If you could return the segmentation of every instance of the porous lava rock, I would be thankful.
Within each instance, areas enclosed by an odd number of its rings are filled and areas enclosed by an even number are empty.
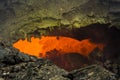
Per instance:
[[[27,55],[24,53],[22,53],[15,49],[9,45],[7,45],[3,42],[1,40],[0,45],[0,80],[89,80],[119,80],[119,78],[118,74],[114,73],[111,72],[107,70],[99,65],[91,65],[80,69],[74,70],[70,72],[69,72],[65,70],[60,68],[54,64],[50,61],[46,59],[41,58],[37,58],[33,56]]]

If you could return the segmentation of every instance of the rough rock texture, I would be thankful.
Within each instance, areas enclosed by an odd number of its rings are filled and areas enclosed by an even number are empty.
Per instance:
[[[120,1],[118,0],[109,0],[110,5],[109,8],[109,15],[111,20],[113,24],[113,25],[117,25],[119,26],[115,26],[120,29]]]
[[[60,68],[55,65],[50,61],[45,59],[40,58],[40,59],[35,58],[37,57],[27,55],[23,53],[21,53],[17,50],[9,46],[9,47],[4,45],[3,47],[3,43],[0,43],[1,44],[0,47],[0,74],[1,80],[3,79],[4,80],[50,80],[48,79],[53,80],[58,79],[58,80],[62,79],[63,80],[70,80],[63,77],[61,76],[67,74],[68,72],[63,69]]]
[[[73,80],[117,80],[117,79],[113,73],[111,73],[103,68],[97,65],[94,65],[81,69],[70,72],[69,75],[72,76]]]
[[[112,68],[114,69],[119,71],[120,67],[120,66],[116,69],[116,67],[114,66],[110,66],[111,63],[107,62],[106,61],[106,69],[101,66],[100,65],[91,65],[87,67],[86,67],[76,70],[70,72],[66,71],[65,70],[60,68],[55,65],[50,61],[45,59],[39,58],[39,59],[33,56],[25,55],[27,54],[22,53],[10,46],[5,44],[5,43],[1,41],[0,44],[0,80],[89,80],[119,80],[119,72],[117,72],[117,73],[113,71],[113,74],[110,69],[110,71],[106,70],[107,69]],[[99,52],[98,52],[99,50],[95,50],[93,53],[95,55],[95,51],[96,51],[97,55],[96,56],[98,56]],[[95,61],[95,58],[94,59]]]
[[[119,22],[119,1],[107,0],[66,0],[25,0],[0,0],[0,33],[3,38],[7,38],[11,40],[13,40],[16,38],[13,36],[18,36],[18,38],[25,38],[31,36],[31,34],[36,33],[40,35],[47,34],[47,31],[50,30],[50,31],[54,29],[57,25],[59,29],[60,28],[64,27],[68,29],[69,28],[76,28],[81,27],[95,23],[99,23],[104,24],[105,23],[117,24],[117,27],[120,27],[118,26]],[[117,4],[117,5],[115,4],[116,2]],[[66,26],[67,24],[67,28]]]
[[[106,58],[106,54],[102,53],[104,52],[97,48],[95,49],[90,53],[89,58],[88,60],[91,61],[92,64],[95,64],[103,66],[103,67],[112,72],[116,74],[118,74],[119,77],[120,75],[119,76],[120,73],[120,65],[119,58],[114,57],[110,58]],[[112,60],[113,58],[114,60]],[[114,58],[115,58],[116,59],[114,59]]]
[[[61,30],[67,34],[67,30],[68,31],[74,28],[78,28],[87,26],[95,23],[104,24],[110,23],[110,27],[114,25],[118,28],[120,28],[120,1],[118,0],[0,0],[0,76],[0,80],[89,80],[119,80],[120,75],[120,67],[119,62],[120,58],[116,59],[117,63],[115,63],[110,60],[105,60],[103,56],[99,55],[100,51],[98,50],[93,51],[88,59],[94,62],[90,65],[95,64],[99,64],[93,66],[85,67],[87,68],[80,69],[70,72],[68,72],[58,67],[48,60],[44,59],[37,59],[36,57],[27,55],[18,51],[18,50],[14,49],[10,43],[16,41],[17,39],[29,37],[29,38],[34,34],[35,37],[36,33],[39,37],[44,34],[44,35],[48,35],[48,32],[52,31]],[[117,37],[117,41],[116,39],[110,42],[117,42],[113,45],[107,45],[109,46],[113,48],[113,49],[117,47],[116,53],[114,54],[118,54],[118,52],[119,46],[115,46],[119,43],[116,43],[120,40]],[[112,39],[116,38],[116,36],[112,35]],[[7,42],[1,41],[2,40],[4,40],[7,39]],[[120,34],[118,33],[114,32],[116,33],[114,34]],[[99,65],[103,66],[102,67],[98,66]],[[110,49],[112,48],[108,48],[106,49]],[[112,32],[111,30],[110,33]]]
[[[64,70],[59,68],[53,64],[48,61],[43,59],[40,59],[34,62],[21,63],[17,65],[12,65],[8,67],[4,67],[0,69],[1,73],[0,73],[1,75],[0,76],[5,79],[8,80],[49,80],[50,78],[54,78],[56,76],[60,76],[57,78],[61,77],[62,79],[62,75],[66,74],[68,73]]]

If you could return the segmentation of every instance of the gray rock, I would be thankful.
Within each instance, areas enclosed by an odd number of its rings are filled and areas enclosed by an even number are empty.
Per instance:
[[[116,78],[116,74],[112,73],[100,66],[96,65],[91,65],[93,66],[89,66],[85,68],[77,70],[70,72],[70,74],[72,74],[74,80],[118,80],[118,78]]]
[[[70,80],[70,79],[57,75],[55,75],[55,76],[49,79],[50,80]]]

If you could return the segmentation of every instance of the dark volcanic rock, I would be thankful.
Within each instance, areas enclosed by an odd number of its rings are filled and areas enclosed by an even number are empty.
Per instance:
[[[45,59],[40,58],[40,59],[35,58],[37,57],[27,55],[23,53],[21,53],[17,50],[9,46],[4,46],[3,47],[3,42],[0,43],[1,44],[2,44],[1,46],[0,44],[0,80],[4,79],[2,80],[50,80],[48,79],[53,80],[61,80],[59,79],[66,80],[70,80],[63,77],[61,76],[67,74],[68,72],[64,70],[59,68],[50,61]]]
[[[1,41],[0,50],[0,80],[118,80],[119,76],[114,73],[113,73],[109,71],[104,68],[97,65],[90,66],[80,69],[69,72],[65,71],[65,70],[60,68],[55,65],[50,61],[46,59],[40,58],[39,59],[35,57],[27,55],[23,53],[21,53],[17,50],[12,47],[5,45]]]
[[[106,58],[109,57],[105,55],[100,49],[97,48],[95,49],[90,53],[89,58],[89,59],[92,63],[93,64],[97,64],[102,66],[108,70],[116,74],[118,74],[119,77],[120,75],[120,64],[117,60],[119,60],[117,57],[116,60],[111,60],[114,58],[108,59],[110,58]],[[110,54],[109,53],[109,55],[110,55]]]
[[[97,65],[93,65],[91,66],[77,70],[75,70],[69,73],[70,74],[66,77],[69,77],[73,80],[119,80],[117,79],[115,74],[108,71],[102,67]]]
[[[105,61],[103,66],[110,71],[118,75],[119,77],[120,75],[120,64],[118,63],[112,62],[114,61],[107,60]]]
[[[98,64],[102,66],[103,66],[105,60],[105,56],[103,52],[103,50],[102,52],[99,48],[95,48],[89,55],[88,59],[89,59],[92,64]]]
[[[0,75],[1,73],[0,77],[1,77],[7,80],[49,80],[51,77],[52,79],[50,80],[55,80],[54,79],[55,76],[59,76],[58,78],[60,77],[61,79],[63,74],[64,75],[68,73],[64,70],[59,68],[53,64],[49,61],[44,59],[40,59],[34,62],[20,63],[20,64],[7,67],[1,68],[0,71],[1,71]]]

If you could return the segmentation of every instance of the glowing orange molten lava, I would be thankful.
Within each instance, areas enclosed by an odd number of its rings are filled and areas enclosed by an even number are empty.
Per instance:
[[[60,37],[52,36],[46,36],[45,38],[43,35],[41,39],[32,37],[31,40],[31,42],[27,41],[27,39],[23,40],[20,40],[13,44],[14,47],[20,50],[20,51],[28,54],[31,55],[38,57],[46,57],[46,52],[50,51],[55,49],[62,53],[66,54],[71,53],[78,53],[84,56],[88,56],[91,51],[97,47],[99,47],[101,50],[104,46],[100,44],[96,44],[89,41],[91,40],[87,39],[80,41],[72,38],[59,36]]]

